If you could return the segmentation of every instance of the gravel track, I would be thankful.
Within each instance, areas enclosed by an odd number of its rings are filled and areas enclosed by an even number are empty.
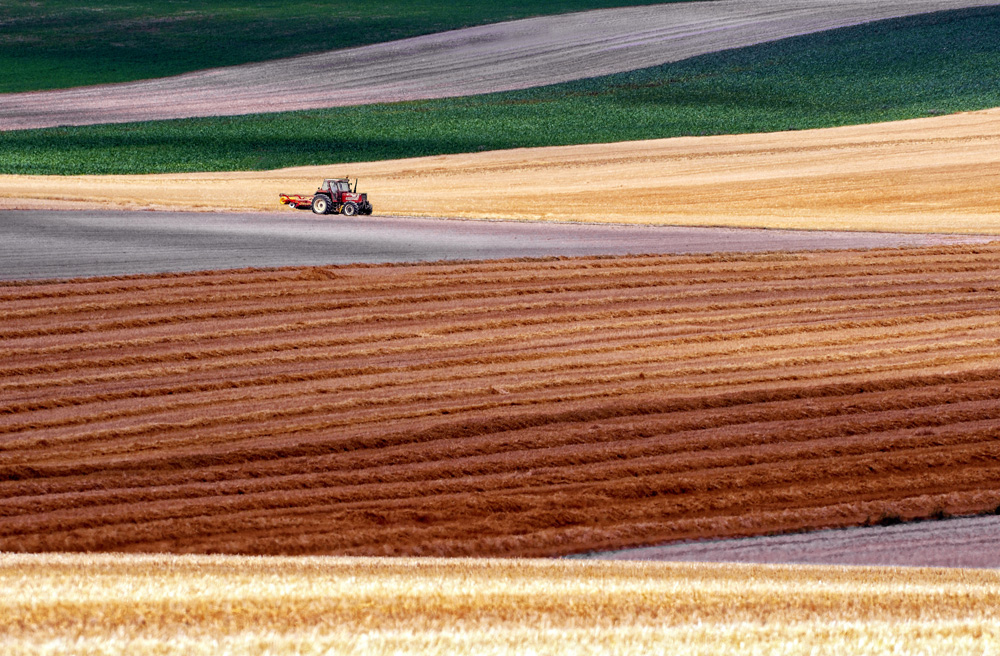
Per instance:
[[[532,87],[653,66],[702,54],[875,20],[921,13],[995,4],[984,0],[856,0],[831,3],[827,0],[716,0],[698,2],[603,10],[522,20],[459,30],[364,47],[255,64],[209,70],[163,79],[61,90],[0,95],[0,130],[283,111],[468,95]]]
[[[587,555],[596,559],[794,564],[1000,568],[1000,516],[994,515],[885,526],[816,531],[811,533],[677,544]]]
[[[0,347],[0,551],[123,551],[375,555],[556,556],[678,541],[857,526],[891,515],[907,519],[989,512],[1000,505],[1000,297],[995,269],[1000,246],[987,244],[840,252],[653,256],[252,270],[0,285],[4,315]]]
[[[594,255],[622,255],[644,253],[748,252],[846,248],[866,248],[980,242],[990,238],[968,236],[711,228],[469,221],[404,217],[316,217],[308,212],[286,212],[230,214],[159,212],[0,211],[0,280],[60,278],[236,268],[282,266]]]

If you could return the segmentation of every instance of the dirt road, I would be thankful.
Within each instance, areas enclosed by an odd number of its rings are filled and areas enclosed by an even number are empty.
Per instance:
[[[859,0],[832,2],[826,0],[718,0],[595,11],[502,23],[347,50],[250,65],[204,71],[171,78],[66,90],[0,95],[0,130],[281,111],[476,94],[531,87],[646,67],[720,50],[885,18],[995,3],[988,0]]]
[[[94,211],[0,211],[0,280],[59,278],[255,267],[592,255],[622,255],[642,253],[755,252],[765,251],[908,246],[988,241],[989,237],[849,232],[775,231],[744,229],[469,221],[404,217],[319,217],[307,212],[282,211],[256,214]]]
[[[618,560],[657,560],[677,562],[799,563],[804,564],[887,566],[1000,568],[1000,515],[989,515],[896,525],[817,531],[799,534],[676,544],[588,555],[592,558]]]

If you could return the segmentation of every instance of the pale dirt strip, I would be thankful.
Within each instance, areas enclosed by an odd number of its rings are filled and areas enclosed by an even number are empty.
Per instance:
[[[649,547],[613,552],[589,554],[585,557],[602,559],[756,563],[946,567],[977,567],[1000,568],[1000,514],[894,525],[815,531],[806,533],[725,540],[714,540]]]
[[[701,54],[881,19],[942,10],[997,4],[995,0],[748,0],[716,0],[642,7],[630,7],[537,18],[471,28],[364,47],[229,68],[216,69],[163,79],[53,91],[0,95],[0,130],[282,111],[467,95],[532,87],[653,66]]]
[[[431,219],[410,217],[319,217],[308,212],[237,213],[84,211],[0,211],[0,280],[45,279],[261,267],[402,262],[420,262],[597,255],[606,256],[645,253],[678,253],[756,252],[883,248],[989,242],[998,239],[990,236],[777,230]]]
[[[1000,651],[1000,573],[994,571],[598,562],[405,559],[190,557],[97,555],[0,555],[0,651],[6,654],[199,654],[242,653],[295,654],[686,654],[991,654]]]
[[[312,193],[323,177],[350,175],[361,179],[361,190],[369,193],[378,214],[533,220],[916,232],[1000,234],[1000,109],[889,123],[795,132],[654,140],[637,142],[513,150],[368,163],[306,167],[266,172],[204,173],[134,176],[0,176],[0,209],[59,208],[181,209],[254,211],[279,209],[278,192]]]

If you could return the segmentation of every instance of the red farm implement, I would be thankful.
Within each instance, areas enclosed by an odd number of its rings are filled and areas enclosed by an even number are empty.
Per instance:
[[[342,179],[326,179],[313,195],[286,194],[282,193],[278,195],[281,203],[295,209],[310,209],[317,214],[342,214],[346,216],[353,216],[357,214],[366,215],[372,214],[372,206],[365,193],[357,193],[357,180],[353,189],[348,179]]]

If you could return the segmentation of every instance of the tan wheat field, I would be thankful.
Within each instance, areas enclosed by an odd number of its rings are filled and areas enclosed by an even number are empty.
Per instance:
[[[0,208],[106,208],[196,210],[281,211],[279,192],[313,193],[322,177],[351,175],[371,197],[377,214],[530,220],[889,231],[1000,234],[1000,110],[992,110],[890,123],[780,133],[663,139],[637,142],[513,150],[368,163],[338,164],[259,172],[169,174],[138,176],[0,176]]]
[[[401,654],[604,654],[665,653],[688,654],[973,654],[995,653],[1000,647],[1000,573],[994,570],[957,570],[727,565],[518,560],[322,558],[88,555],[5,555],[0,555],[0,652],[7,654]]]

